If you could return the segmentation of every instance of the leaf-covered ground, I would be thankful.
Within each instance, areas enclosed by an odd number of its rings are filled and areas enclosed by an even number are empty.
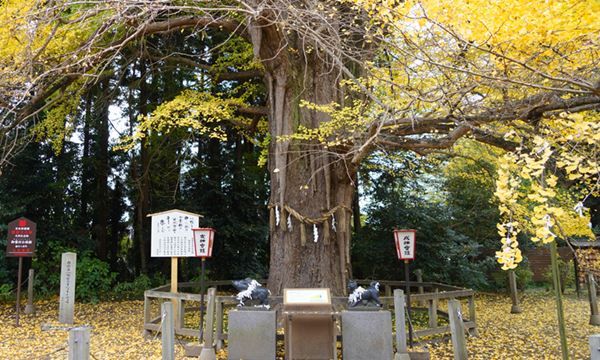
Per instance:
[[[520,297],[523,314],[510,314],[511,302],[507,296],[482,294],[476,297],[476,308],[479,337],[467,337],[467,346],[471,359],[560,359],[561,355],[554,299],[544,295],[528,295]],[[161,343],[159,339],[151,340],[142,338],[141,331],[143,301],[123,301],[95,304],[76,304],[75,317],[77,324],[92,325],[90,351],[93,359],[161,359]],[[15,328],[15,316],[14,305],[0,305],[0,359],[68,359],[68,331],[58,329],[58,299],[36,303],[37,316],[22,315],[19,328]],[[566,298],[564,303],[570,359],[590,359],[588,336],[600,333],[600,327],[588,325],[590,311],[586,299]],[[424,346],[430,349],[431,359],[453,359],[453,353],[450,339]],[[176,357],[183,359],[184,343],[176,342]],[[217,357],[226,359],[226,351],[220,351]],[[468,313],[465,302],[462,311]],[[43,326],[55,330],[42,330]]]

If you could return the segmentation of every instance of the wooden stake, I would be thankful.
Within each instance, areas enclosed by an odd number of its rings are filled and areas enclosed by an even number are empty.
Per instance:
[[[557,313],[559,324],[559,332],[561,344],[562,358],[564,360],[568,360],[569,358],[567,341],[566,334],[566,329],[563,309],[561,288],[559,279],[558,274],[557,253],[557,249],[556,240],[554,240],[550,246],[551,252],[551,259],[553,278],[554,285],[555,289],[557,309]]]
[[[178,258],[176,257],[172,257],[171,260],[171,292],[173,293],[177,293],[178,291]],[[174,314],[177,314],[177,310],[176,299],[172,299],[172,300],[174,304]]]
[[[16,327],[19,327],[20,310],[21,290],[21,282],[22,262],[23,258],[19,257],[18,273],[17,288],[17,293],[16,314]]]

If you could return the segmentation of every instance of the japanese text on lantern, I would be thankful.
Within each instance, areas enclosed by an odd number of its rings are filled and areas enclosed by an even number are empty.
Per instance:
[[[415,230],[395,230],[394,233],[396,247],[397,251],[398,259],[405,260],[414,259],[415,255]]]

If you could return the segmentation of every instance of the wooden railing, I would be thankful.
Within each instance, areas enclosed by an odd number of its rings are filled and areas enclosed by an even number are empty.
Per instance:
[[[436,283],[424,282],[411,282],[411,303],[427,304],[427,307],[412,307],[413,312],[425,311],[429,312],[429,327],[425,329],[413,330],[415,336],[420,337],[451,332],[448,326],[438,327],[438,316],[448,318],[448,313],[437,308],[440,301],[455,299],[467,298],[469,311],[467,319],[463,319],[465,326],[471,334],[477,335],[476,319],[473,290]],[[163,301],[173,299],[176,304],[175,333],[187,336],[198,337],[200,333],[199,329],[185,328],[184,317],[186,312],[199,311],[199,307],[185,307],[185,301],[201,301],[201,295],[188,293],[169,293],[170,285],[166,285],[144,292],[144,318],[143,335],[148,336],[154,331],[159,331],[161,316],[160,311]],[[227,334],[224,330],[223,314],[229,309],[236,307],[239,302],[235,296],[225,296],[217,295],[214,299],[204,296],[205,303],[215,301],[215,324],[206,324],[206,329],[214,328],[214,337],[218,351],[224,347],[223,340],[227,340]],[[378,281],[384,289],[385,296],[380,297],[383,309],[393,309],[394,301],[392,294],[392,288],[406,289],[406,282],[396,281]],[[332,297],[332,302],[338,308],[347,309],[348,303],[348,297]],[[284,300],[282,296],[273,296],[268,298],[272,309],[278,309]],[[206,287],[230,286],[232,281],[208,281],[204,283]],[[192,283],[179,283],[177,288],[192,288],[201,287],[199,282]],[[370,285],[371,280],[356,280],[359,285]],[[152,298],[158,300],[158,306],[153,306]],[[266,280],[258,279],[257,282],[264,284]],[[250,301],[246,301],[247,307],[254,304]],[[277,340],[283,340],[283,335],[279,334]],[[412,292],[413,288],[419,292]]]

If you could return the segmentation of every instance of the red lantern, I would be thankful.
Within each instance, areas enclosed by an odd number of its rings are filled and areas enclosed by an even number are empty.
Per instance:
[[[394,235],[398,258],[400,260],[407,260],[414,259],[415,255],[416,230],[395,230]]]
[[[212,251],[214,240],[215,230],[208,228],[201,228],[199,229],[193,229],[194,236],[195,250],[196,257],[200,257],[204,258],[208,257],[212,257]]]

